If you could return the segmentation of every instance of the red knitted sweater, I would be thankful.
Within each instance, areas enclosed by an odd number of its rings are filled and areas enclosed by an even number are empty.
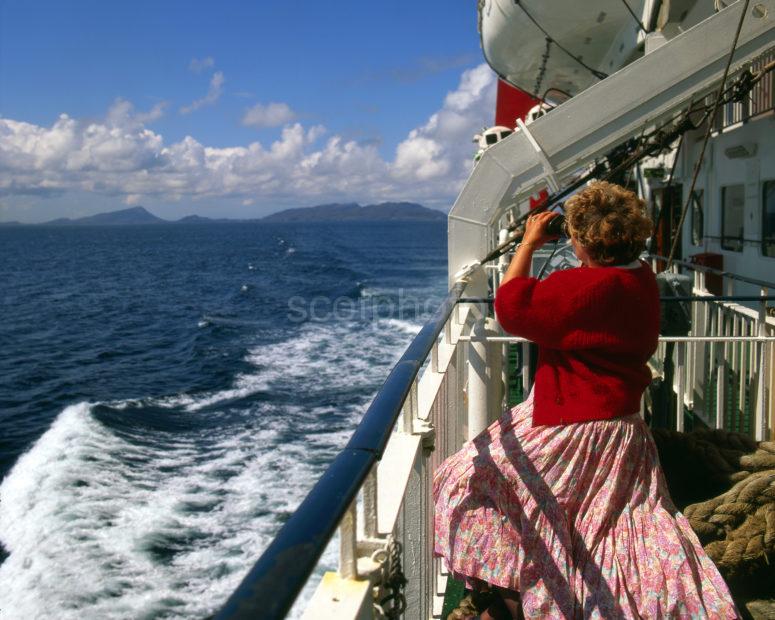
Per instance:
[[[655,277],[649,266],[643,262],[639,268],[627,269],[616,267],[578,268],[554,272],[544,280],[522,277],[511,279],[497,290],[495,305],[498,320],[506,331],[526,338],[540,345],[535,379],[533,425],[554,425],[623,416],[637,412],[640,407],[640,397],[652,378],[645,363],[656,349],[659,329],[659,298]]]

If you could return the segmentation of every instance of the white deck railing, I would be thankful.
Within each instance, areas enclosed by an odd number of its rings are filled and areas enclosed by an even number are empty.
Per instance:
[[[508,371],[519,376],[523,397],[530,390],[529,342],[503,333],[491,317],[486,303],[459,303],[428,356],[423,373],[415,380],[381,461],[364,486],[360,511],[353,507],[340,528],[340,572],[327,574],[307,608],[305,618],[379,618],[374,605],[386,592],[380,585],[386,569],[373,559],[374,550],[391,537],[402,544],[402,570],[408,581],[402,594],[406,602],[405,618],[440,618],[446,579],[441,561],[432,555],[433,533],[432,476],[439,464],[496,419],[508,401]],[[662,337],[652,363],[655,379],[664,378],[666,354],[672,350],[675,427],[685,429],[689,415],[712,427],[745,432],[758,440],[772,437],[775,411],[775,318],[767,316],[766,302],[754,303],[755,308],[734,302],[712,301],[691,303],[691,331],[685,337]],[[694,270],[693,297],[713,297],[705,286],[705,272]],[[520,345],[519,365],[508,369],[508,346]],[[491,286],[496,286],[503,268],[490,271]],[[692,266],[675,264],[674,272],[692,272]],[[727,281],[736,279],[726,274],[724,291],[733,293]],[[766,296],[770,289],[762,287],[761,294]]]
[[[691,330],[686,338],[662,338],[654,362],[654,369],[663,374],[665,354],[672,349],[674,367],[673,388],[677,396],[675,421],[677,430],[684,430],[687,411],[711,427],[747,433],[757,440],[769,439],[775,424],[775,382],[774,365],[775,316],[768,316],[768,304],[766,299],[758,302],[711,301],[691,303]],[[771,290],[775,292],[775,285],[676,261],[670,271],[693,276],[691,296],[713,298],[706,284],[706,274],[713,274],[721,278],[721,290],[727,295],[740,294],[740,286],[750,291],[754,286],[762,298],[767,298]]]

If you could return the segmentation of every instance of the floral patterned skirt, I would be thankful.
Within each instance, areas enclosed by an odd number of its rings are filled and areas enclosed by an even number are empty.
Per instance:
[[[435,527],[435,552],[444,558],[453,576],[473,587],[480,581],[520,592],[525,618],[739,618],[725,582],[702,548],[687,520],[672,504],[658,460],[655,444],[639,415],[559,426],[532,426],[532,393],[528,400],[506,412],[486,430],[441,464],[434,477]]]

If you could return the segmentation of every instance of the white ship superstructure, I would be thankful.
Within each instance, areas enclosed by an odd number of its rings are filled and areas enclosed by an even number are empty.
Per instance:
[[[670,270],[690,274],[691,332],[663,338],[653,364],[656,379],[665,379],[666,357],[672,362],[673,426],[682,431],[687,421],[745,432],[757,440],[772,439],[775,418],[775,318],[767,313],[775,275],[775,98],[771,68],[775,53],[775,1],[721,3],[664,1],[575,3],[484,0],[479,3],[484,55],[501,76],[539,97],[554,87],[572,96],[527,126],[520,120],[514,132],[485,150],[449,214],[449,294],[432,320],[422,329],[388,377],[350,441],[225,606],[217,618],[283,618],[335,530],[339,528],[340,570],[326,574],[306,610],[304,618],[440,618],[447,577],[440,561],[432,556],[433,525],[431,484],[434,467],[492,422],[507,404],[530,390],[531,370],[527,342],[502,333],[489,304],[507,264],[507,256],[483,264],[481,260],[511,236],[514,225],[527,210],[530,198],[545,189],[556,203],[591,173],[600,177],[616,166],[610,154],[629,141],[630,154],[647,153],[627,166],[627,178],[660,216],[661,252],[668,253],[676,234],[681,236]],[[714,116],[703,162],[691,197],[689,192],[707,128],[702,116],[711,109],[742,21],[724,90],[737,88],[735,101],[730,94]],[[583,65],[556,45],[572,50],[584,49]],[[680,231],[678,225],[685,204],[690,204]],[[664,268],[666,261],[652,256],[655,267]]]

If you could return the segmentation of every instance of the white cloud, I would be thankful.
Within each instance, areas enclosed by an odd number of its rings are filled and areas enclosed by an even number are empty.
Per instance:
[[[211,68],[215,65],[215,60],[209,56],[201,59],[193,58],[190,62],[189,66],[189,70],[195,73],[200,73],[206,69]]]
[[[242,120],[243,125],[259,128],[266,127],[274,127],[286,124],[296,119],[296,115],[290,107],[285,103],[273,103],[264,104],[259,103],[245,110]]]
[[[162,135],[145,126],[162,115],[165,104],[158,104],[147,112],[137,111],[128,101],[117,99],[101,121],[77,120],[63,113],[49,128],[0,117],[0,195],[44,194],[83,191],[119,197],[127,204],[137,204],[150,198],[168,202],[196,198],[234,198],[245,204],[311,204],[318,201],[343,200],[371,201],[404,199],[448,206],[470,172],[473,152],[471,137],[493,117],[496,79],[485,65],[464,72],[458,88],[448,94],[441,108],[397,146],[393,159],[384,159],[374,143],[366,144],[327,133],[323,126],[304,127],[301,123],[285,124],[278,139],[269,145],[256,141],[244,146],[219,148],[207,146],[189,136],[175,143],[166,143]],[[211,100],[217,99],[223,80],[222,74],[211,86]]]
[[[443,107],[431,116],[424,125],[411,131],[406,139],[398,145],[395,159],[391,166],[393,176],[406,182],[415,181],[441,192],[446,184],[451,183],[457,190],[470,172],[473,150],[471,146],[471,137],[492,120],[495,108],[496,77],[486,64],[463,72],[458,88],[446,96]]]
[[[131,102],[118,98],[114,102],[108,111],[106,118],[107,124],[113,126],[121,126],[128,127],[133,126],[138,128],[147,124],[154,122],[162,117],[169,102],[164,101],[157,103],[148,112],[137,112]]]
[[[202,98],[196,100],[187,106],[180,107],[181,114],[187,114],[200,108],[206,106],[214,105],[222,95],[223,85],[225,80],[223,72],[217,71],[211,78],[207,94]]]

